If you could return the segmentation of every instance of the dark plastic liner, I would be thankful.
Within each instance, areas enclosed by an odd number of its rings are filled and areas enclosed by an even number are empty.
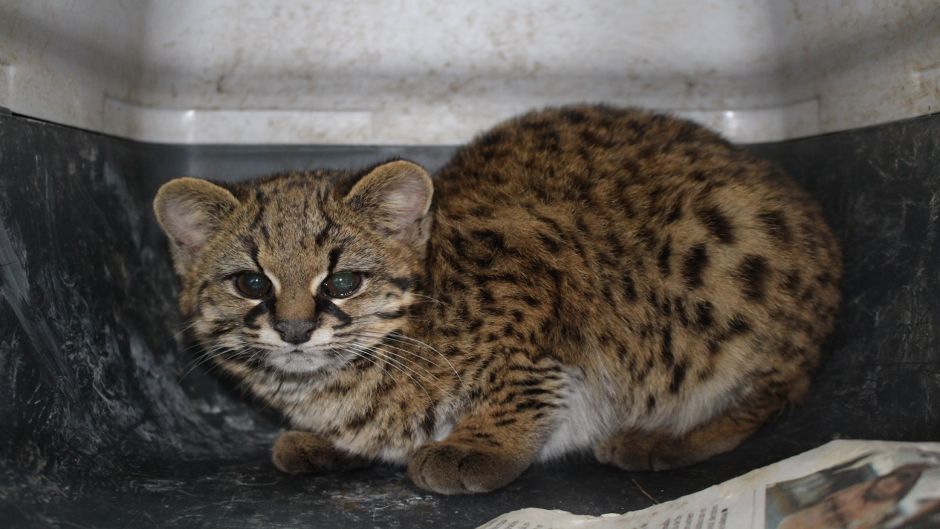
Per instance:
[[[0,111],[0,523],[6,527],[265,527],[474,527],[503,512],[529,506],[593,514],[633,510],[675,498],[838,438],[940,441],[940,223],[940,116],[935,115],[881,126],[752,147],[755,152],[782,165],[821,201],[845,251],[844,307],[828,356],[807,401],[777,418],[738,450],[694,467],[661,473],[628,473],[599,465],[586,457],[534,467],[506,489],[482,496],[441,497],[413,488],[401,469],[382,467],[335,476],[301,477],[280,475],[269,463],[268,447],[280,426],[279,419],[246,403],[230,387],[198,367],[187,372],[194,357],[179,333],[181,326],[175,301],[176,287],[165,244],[149,208],[159,184],[180,174],[231,180],[288,169],[361,166],[400,155],[436,168],[454,151],[448,147],[189,146],[144,144],[28,119]]]

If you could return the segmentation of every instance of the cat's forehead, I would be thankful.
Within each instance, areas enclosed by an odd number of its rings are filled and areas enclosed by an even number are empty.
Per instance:
[[[270,207],[278,209],[288,209],[300,207],[306,204],[309,211],[311,206],[332,201],[335,188],[335,182],[339,175],[325,172],[312,172],[310,173],[290,173],[256,181],[246,185],[237,186],[235,193],[240,202],[244,205],[263,208]]]
[[[249,253],[253,252],[262,267],[280,276],[296,278],[305,281],[331,267],[336,267],[338,261],[375,261],[374,248],[363,248],[363,237],[355,222],[348,218],[346,209],[337,195],[334,175],[314,174],[299,174],[260,182],[241,190],[239,198],[245,213],[242,220],[241,237],[245,242]]]

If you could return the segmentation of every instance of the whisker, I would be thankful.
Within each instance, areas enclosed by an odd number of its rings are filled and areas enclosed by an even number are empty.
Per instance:
[[[224,346],[217,346],[207,350],[205,354],[201,355],[194,360],[189,368],[180,376],[178,380],[181,381],[184,379],[198,367],[203,365],[213,360],[230,352],[236,355],[241,354],[237,351],[233,351],[231,348]]]
[[[411,362],[406,358],[389,350],[376,346],[369,346],[373,349],[392,356],[399,360],[396,362],[407,368],[410,365],[421,369],[424,374],[408,369],[429,382],[437,389],[449,398],[453,399],[455,397],[444,384],[443,385],[437,375],[425,367]]]
[[[430,301],[446,305],[449,305],[449,303],[443,301],[437,298],[436,298],[422,294],[411,292],[410,295],[414,297],[417,297],[426,299]]]
[[[435,348],[424,342],[400,333],[392,332],[384,334],[376,331],[367,331],[357,331],[364,335],[371,335],[375,337],[379,337],[392,339],[401,344],[409,344],[426,348],[434,352],[443,359],[454,373],[462,387],[467,387],[455,367],[445,355]]]
[[[411,379],[419,387],[425,392],[430,402],[434,401],[427,389],[421,381],[415,378],[411,373],[417,376],[421,376],[420,374],[412,370],[403,364],[386,355],[387,351],[382,351],[366,347],[356,343],[350,343],[346,345],[355,349],[365,354],[369,354],[382,359],[390,366],[400,371]]]
[[[382,343],[383,346],[392,348],[399,351],[428,362],[437,367],[444,368],[444,366],[436,362],[431,358],[425,357],[422,355],[413,351],[388,343]],[[363,338],[372,338],[372,335],[352,333],[349,336]],[[397,343],[404,344],[406,342],[398,341]]]

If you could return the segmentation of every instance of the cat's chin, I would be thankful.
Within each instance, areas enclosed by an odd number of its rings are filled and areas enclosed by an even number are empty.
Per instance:
[[[288,352],[286,353],[272,353],[267,356],[265,361],[271,367],[278,371],[289,374],[313,374],[335,366],[335,361],[322,354]]]

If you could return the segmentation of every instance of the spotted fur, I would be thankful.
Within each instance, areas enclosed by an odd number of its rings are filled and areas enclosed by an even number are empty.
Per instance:
[[[484,492],[507,484],[536,460],[592,449],[599,460],[628,469],[659,469],[693,463],[735,447],[769,417],[804,394],[837,310],[841,269],[839,247],[816,205],[782,173],[698,125],[657,114],[598,106],[577,106],[530,113],[497,126],[458,151],[433,182],[418,165],[397,160],[360,172],[322,171],[282,174],[235,186],[181,178],[163,186],[154,207],[168,236],[182,283],[181,306],[211,359],[288,418],[295,429],[275,445],[274,462],[286,472],[326,472],[375,460],[405,464],[416,485],[440,493]],[[347,299],[330,299],[321,291],[324,278],[338,270],[363,272],[363,286]],[[244,271],[264,273],[274,286],[271,295],[259,300],[245,299],[232,283]],[[307,343],[286,343],[274,327],[278,321],[303,322],[314,329]]]

